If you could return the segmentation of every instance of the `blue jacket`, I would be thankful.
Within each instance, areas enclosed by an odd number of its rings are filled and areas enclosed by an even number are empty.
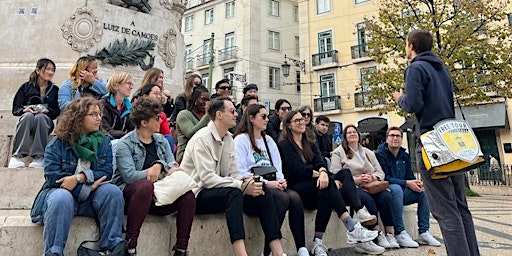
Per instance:
[[[455,117],[454,103],[453,96],[454,87],[448,71],[440,59],[431,52],[427,51],[419,54],[412,60],[405,73],[405,93],[398,101],[399,106],[406,112],[415,114],[419,127],[415,132],[415,136],[417,137],[427,131],[432,130],[434,125],[438,122],[442,120]]]
[[[406,180],[415,180],[416,178],[413,173],[410,159],[410,155],[406,152],[404,148],[400,148],[396,158],[389,150],[387,142],[380,145],[375,153],[378,160],[385,175],[385,180],[389,181],[390,184],[397,184],[405,188],[406,186]]]
[[[133,130],[120,139],[116,148],[116,161],[117,169],[112,182],[123,190],[125,186],[139,180],[147,178],[147,172],[142,171],[146,156],[146,150],[135,130]],[[166,171],[172,167],[176,167],[180,166],[176,163],[168,142],[163,135],[156,133],[152,135],[156,145],[158,158],[157,162],[162,164],[165,171]],[[160,178],[164,177],[163,172]]]
[[[74,175],[78,164],[78,159],[74,152],[71,148],[69,144],[62,142],[58,137],[54,137],[48,144],[45,149],[44,162],[44,171],[45,181],[33,204],[31,212],[32,222],[37,223],[42,223],[46,205],[47,197],[54,188],[59,188],[61,184],[55,181],[67,176]],[[91,162],[91,169],[83,171],[87,178],[85,184],[79,184],[70,192],[76,201],[83,201],[87,199],[91,190],[91,185],[101,177],[106,176],[106,180],[110,180],[113,174],[112,159],[112,149],[109,137],[105,136],[103,143],[98,148],[97,152],[98,160],[95,162]]]
[[[74,90],[72,88],[74,82],[70,79],[66,79],[62,84],[59,91],[58,96],[58,101],[60,109],[64,110],[67,105],[73,100],[81,97],[81,91],[89,91],[93,94],[98,94],[96,95],[102,96],[106,94],[107,90],[105,81],[100,79],[95,79],[94,83],[86,89],[82,88],[81,86]]]

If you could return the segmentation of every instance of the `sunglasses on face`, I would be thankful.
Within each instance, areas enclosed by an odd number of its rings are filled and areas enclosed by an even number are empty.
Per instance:
[[[292,107],[280,107],[280,110],[285,111],[291,111]]]
[[[223,86],[218,88],[221,90],[229,90],[232,88],[230,87]]]
[[[309,117],[310,118],[311,117],[311,113],[301,113],[301,114],[304,118]]]
[[[261,117],[264,121],[265,120],[269,117],[267,114],[262,114]]]
[[[235,108],[230,108],[232,109],[228,109],[222,112],[228,112],[232,114],[235,114],[236,110]]]

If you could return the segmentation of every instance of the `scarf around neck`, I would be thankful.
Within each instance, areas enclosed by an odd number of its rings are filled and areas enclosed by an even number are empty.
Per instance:
[[[85,135],[84,134],[80,135],[77,141],[73,143],[71,143],[71,147],[76,155],[79,159],[86,160],[94,163],[97,159],[97,152],[98,146],[105,140],[105,135],[101,131],[97,131],[92,133]]]

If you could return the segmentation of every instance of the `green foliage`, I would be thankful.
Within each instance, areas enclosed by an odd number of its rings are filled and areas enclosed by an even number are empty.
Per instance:
[[[391,97],[391,93],[404,87],[403,80],[403,75],[407,65],[405,58],[405,41],[408,31],[415,29],[424,29],[432,33],[434,40],[433,52],[441,58],[450,72],[455,84],[459,89],[456,96],[463,105],[476,103],[491,100],[490,95],[508,97],[512,96],[512,92],[508,87],[512,79],[511,49],[512,30],[507,21],[506,5],[509,1],[501,0],[488,1],[474,0],[381,0],[377,3],[378,17],[366,17],[366,34],[369,38],[368,44],[369,56],[379,64],[379,69],[366,80],[371,86],[369,94],[370,100],[386,97],[388,103],[380,112],[399,111],[398,107]]]

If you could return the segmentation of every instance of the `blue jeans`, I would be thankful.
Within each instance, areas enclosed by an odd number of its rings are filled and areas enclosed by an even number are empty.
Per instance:
[[[44,255],[51,255],[55,253],[62,256],[72,222],[74,216],[96,217],[99,220],[100,228],[99,246],[101,250],[111,250],[123,240],[122,235],[122,227],[124,216],[124,203],[122,191],[117,186],[110,184],[104,184],[99,187],[88,196],[87,200],[80,202],[74,199],[69,191],[65,189],[59,188],[50,193],[47,200],[47,208],[44,215],[44,229],[43,233],[44,247]]]
[[[389,187],[392,196],[393,202],[393,209],[395,224],[394,229],[396,234],[398,234],[404,230],[405,230],[403,219],[403,205],[409,205],[414,203],[418,203],[417,211],[418,221],[418,226],[419,234],[423,233],[429,229],[429,220],[430,212],[428,203],[425,192],[416,192],[408,188],[403,189],[400,185],[396,184],[390,184]]]

